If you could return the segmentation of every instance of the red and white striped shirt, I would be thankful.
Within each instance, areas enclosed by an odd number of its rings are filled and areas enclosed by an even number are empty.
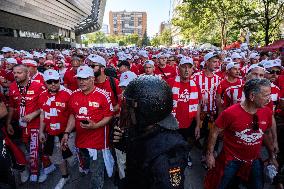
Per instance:
[[[224,96],[224,102],[223,106],[226,108],[234,104],[241,102],[245,97],[243,91],[243,85],[236,85],[238,86],[233,86],[226,89]],[[277,86],[272,83],[271,84],[271,100],[273,102],[268,104],[268,106],[271,106],[271,109],[272,107],[274,112],[276,106],[279,101],[280,97],[280,90]]]
[[[234,104],[240,103],[244,98],[243,89],[243,85],[235,85],[237,86],[232,86],[226,89],[225,94],[224,92],[223,106],[224,108],[228,108],[230,106]]]
[[[201,96],[202,94],[201,106],[201,110],[205,112],[215,112],[216,110],[216,95],[217,87],[219,84],[221,80],[221,78],[217,75],[213,73],[213,76],[211,77],[207,77],[203,71],[197,73],[192,76],[194,80],[198,86],[200,90]]]

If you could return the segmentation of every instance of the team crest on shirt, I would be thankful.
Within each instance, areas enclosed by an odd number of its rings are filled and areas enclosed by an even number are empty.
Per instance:
[[[188,90],[189,89],[185,89],[179,96],[179,101],[186,102],[188,102],[190,98],[190,94]]]
[[[32,89],[31,91],[27,91],[27,94],[34,94],[34,91]]]
[[[88,111],[86,107],[81,107],[79,110],[79,114],[87,115],[87,113]]]
[[[126,75],[125,74],[124,79],[128,79],[128,76]]]
[[[89,106],[97,108],[99,107],[99,103],[97,102],[90,102],[89,100]]]
[[[181,169],[180,167],[177,167],[169,169],[169,173],[171,185],[174,187],[178,187],[181,183],[182,177],[181,173]]]

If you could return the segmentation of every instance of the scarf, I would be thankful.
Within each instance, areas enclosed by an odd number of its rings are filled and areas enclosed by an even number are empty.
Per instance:
[[[188,112],[190,118],[196,117],[199,102],[198,97],[198,89],[196,83],[192,80],[189,81],[190,87],[189,105]],[[176,118],[176,111],[179,97],[180,83],[180,76],[177,76],[175,79],[172,90],[173,96],[173,108],[172,113]]]
[[[27,122],[23,121],[22,119],[26,114],[25,107],[26,109],[26,95],[29,88],[31,84],[31,80],[29,80],[27,85],[23,87],[21,87],[18,83],[17,86],[20,93],[21,98],[20,105],[20,113],[19,126],[23,127],[27,127]]]

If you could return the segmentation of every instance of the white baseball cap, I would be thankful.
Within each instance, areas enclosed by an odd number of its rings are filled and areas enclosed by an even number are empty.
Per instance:
[[[8,47],[4,47],[0,50],[5,53],[9,52],[13,52],[14,50],[12,48]]]
[[[7,58],[6,61],[10,64],[17,64],[17,60],[14,58]]]
[[[235,52],[235,54],[234,52],[231,56],[232,59],[242,59],[243,58],[240,54]]]
[[[146,58],[148,58],[148,54],[147,51],[141,50],[143,51],[139,51],[138,54],[143,57]]]
[[[189,64],[193,65],[194,63],[193,64],[193,59],[191,57],[187,57],[185,56],[181,58],[179,65],[188,64]]]
[[[144,66],[146,64],[150,64],[148,65],[154,66],[155,63],[151,60],[148,60],[144,62]]]
[[[251,53],[249,57],[249,59],[259,59],[260,57],[258,53]]]
[[[93,62],[99,63],[100,64],[104,66],[105,68],[106,66],[106,62],[104,58],[98,55],[94,54],[91,54],[86,58]]]
[[[211,52],[207,53],[204,57],[204,60],[205,62],[214,57],[218,56],[219,55],[215,52]]]
[[[44,79],[44,81],[53,80],[58,80],[60,79],[60,75],[59,74],[56,70],[52,69],[47,69],[49,70],[44,71],[43,75]]]
[[[239,68],[240,68],[240,64],[236,62],[231,62],[227,64],[226,67],[226,71],[227,71],[234,67]]]
[[[24,55],[24,58],[29,59],[33,59],[33,55],[29,53],[28,53]]]
[[[283,69],[282,65],[280,64],[282,63],[276,60],[268,60],[264,62],[263,65],[265,69],[268,69],[274,67],[278,67],[282,69]]]
[[[27,59],[23,60],[22,59],[22,64],[27,65],[25,66],[37,67],[37,62],[33,60]]]
[[[248,73],[253,69],[258,68],[262,69],[266,72],[265,68],[259,64],[253,64],[248,68],[247,73]]]
[[[94,72],[93,69],[87,66],[81,66],[77,69],[77,73],[75,77],[80,78],[85,78],[92,77],[94,76]]]
[[[228,57],[226,57],[225,59],[224,57],[224,62],[227,63],[233,62],[232,58]]]
[[[120,81],[119,86],[122,87],[126,87],[130,82],[136,78],[137,78],[137,75],[134,73],[130,71],[125,71],[127,72],[122,73],[120,77]]]

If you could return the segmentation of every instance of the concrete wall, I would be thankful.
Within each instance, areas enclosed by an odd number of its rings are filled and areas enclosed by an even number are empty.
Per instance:
[[[0,11],[0,27],[8,28],[26,31],[45,33],[49,33],[50,34],[54,33],[58,33],[59,29],[59,28],[53,25],[46,23],[27,18],[12,14],[2,11]],[[46,43],[54,43],[58,44],[58,40],[37,39],[33,38],[15,37],[0,36],[0,49],[4,46],[8,46],[12,48],[19,49],[41,48],[46,48]],[[71,44],[68,42],[61,42],[61,44]]]

